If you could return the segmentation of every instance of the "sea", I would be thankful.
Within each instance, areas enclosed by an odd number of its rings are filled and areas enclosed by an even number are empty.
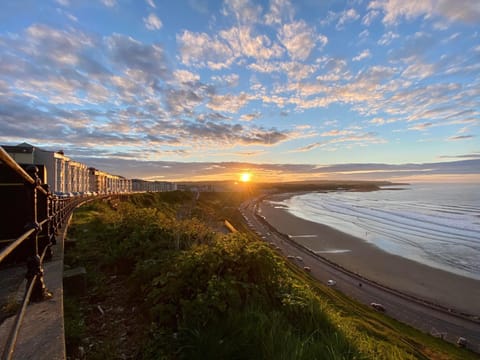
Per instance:
[[[293,196],[281,202],[282,206],[295,216],[314,222],[324,224],[364,240],[388,252],[437,268],[474,279],[480,280],[480,184],[437,184],[416,183],[408,185],[387,186],[378,191],[364,192],[340,191],[321,193],[308,193]]]

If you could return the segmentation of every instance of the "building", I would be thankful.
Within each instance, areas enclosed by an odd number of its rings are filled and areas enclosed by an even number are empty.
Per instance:
[[[73,160],[65,156],[63,151],[47,151],[26,143],[23,143],[15,146],[2,146],[7,153],[19,164],[32,164],[42,167],[43,182],[48,184],[51,192],[62,193],[73,193],[94,192],[101,194],[122,193],[136,191],[146,191],[157,192],[174,191],[178,189],[175,183],[160,181],[148,181],[137,179],[131,180],[119,175],[114,175]]]
[[[88,171],[90,191],[94,191],[100,194],[121,193],[130,192],[132,191],[132,180],[126,178],[122,176],[110,174],[92,167],[89,167]]]
[[[132,191],[139,192],[143,192],[147,191],[154,192],[158,192],[177,191],[177,184],[171,182],[159,181],[148,181],[140,179],[132,179]]]
[[[44,165],[46,173],[46,178],[45,182],[49,185],[51,192],[78,192],[87,191],[89,186],[88,179],[88,169],[86,165],[72,160],[64,155],[63,151],[54,152],[45,150],[26,143],[24,143],[14,146],[2,146],[7,153],[19,164],[23,164]]]

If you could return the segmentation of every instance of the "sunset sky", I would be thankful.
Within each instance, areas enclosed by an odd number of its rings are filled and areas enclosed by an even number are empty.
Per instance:
[[[131,177],[162,180],[196,180],[234,178],[246,171],[253,173],[252,180],[361,179],[480,181],[480,0],[353,0],[349,1],[319,0],[290,1],[208,0],[2,0],[0,7],[0,144],[13,145],[24,142],[50,150],[62,150],[71,158],[113,173]]]

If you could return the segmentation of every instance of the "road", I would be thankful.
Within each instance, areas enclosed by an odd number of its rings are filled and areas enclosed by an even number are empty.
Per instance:
[[[283,254],[302,267],[309,267],[311,275],[325,285],[330,278],[336,280],[335,288],[351,298],[368,305],[373,302],[382,304],[386,309],[387,315],[422,331],[444,339],[455,344],[459,336],[467,339],[468,343],[467,347],[480,354],[480,322],[469,319],[425,303],[401,293],[381,286],[335,265],[318,255],[312,253],[284,235],[277,232],[267,223],[265,219],[256,213],[257,202],[253,200],[243,204],[240,209],[250,228],[266,241],[274,244]]]

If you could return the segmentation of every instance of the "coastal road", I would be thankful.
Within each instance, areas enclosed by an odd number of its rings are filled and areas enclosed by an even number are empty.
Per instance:
[[[311,275],[324,284],[331,279],[337,283],[333,286],[346,295],[368,305],[373,302],[382,304],[385,308],[387,315],[409,325],[434,336],[441,337],[450,342],[455,343],[460,336],[467,339],[468,343],[467,347],[480,354],[480,322],[469,319],[425,303],[419,300],[391,289],[386,288],[348,271],[309,251],[284,235],[279,233],[272,228],[263,217],[257,214],[257,202],[253,200],[243,204],[240,209],[250,228],[266,241],[274,245],[300,267],[309,267]]]

